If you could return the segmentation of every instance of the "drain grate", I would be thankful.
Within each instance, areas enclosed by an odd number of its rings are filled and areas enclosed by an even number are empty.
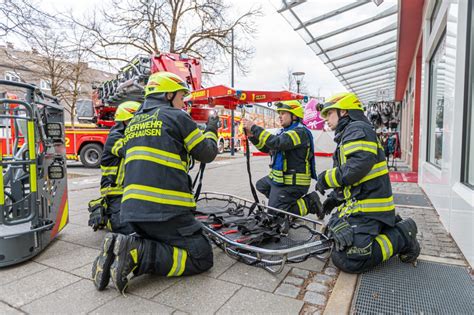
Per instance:
[[[411,194],[395,193],[393,194],[394,198],[394,203],[397,205],[404,205],[411,206],[411,205],[423,207],[432,207],[432,206],[429,200],[425,195],[421,194]]]
[[[393,258],[359,277],[358,285],[352,305],[352,313],[359,314],[474,314],[474,287],[473,282],[466,268],[457,266],[435,263],[419,260],[416,268],[411,265],[400,262],[398,258]]]

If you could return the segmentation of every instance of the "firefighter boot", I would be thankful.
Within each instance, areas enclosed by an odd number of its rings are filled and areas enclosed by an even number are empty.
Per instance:
[[[111,278],[117,288],[123,295],[128,285],[128,282],[138,270],[139,263],[144,253],[144,243],[142,239],[134,236],[118,234],[115,243],[113,252],[115,256],[115,259],[110,269],[111,271]]]
[[[104,239],[100,253],[93,263],[92,270],[92,278],[97,289],[100,291],[104,290],[107,286],[109,282],[110,276],[110,269],[115,257],[113,251],[115,240],[117,234],[111,233],[107,233]]]
[[[410,218],[397,222],[395,226],[403,236],[405,240],[405,247],[400,251],[399,256],[400,260],[405,263],[415,263],[417,258],[419,255],[421,250],[420,245],[416,238],[417,232],[417,226],[414,220]]]
[[[318,215],[316,216],[321,219],[324,218],[324,214],[322,204],[320,200],[320,198],[317,192],[315,191],[314,191],[312,192],[306,196],[308,204],[308,209],[309,213]]]

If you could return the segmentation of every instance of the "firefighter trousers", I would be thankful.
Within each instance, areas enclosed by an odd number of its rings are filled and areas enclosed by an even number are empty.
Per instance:
[[[346,220],[352,226],[354,234],[352,246],[341,251],[337,251],[333,248],[332,257],[333,264],[343,271],[350,273],[362,273],[368,270],[402,251],[405,246],[405,239],[399,230],[395,227],[390,227],[379,221],[366,218],[362,216],[353,217],[349,216]],[[332,216],[339,216],[338,211]],[[331,227],[331,219],[327,225]]]
[[[107,209],[107,213],[108,217],[107,226],[108,229],[115,233],[119,233],[127,235],[134,232],[132,228],[128,223],[120,221],[120,211],[122,195],[118,196],[106,196]]]
[[[309,191],[309,186],[289,185],[276,185],[267,175],[256,182],[256,189],[268,198],[268,205],[272,207],[290,212],[295,214],[304,216],[304,215],[308,214],[309,202],[304,196]]]
[[[143,238],[144,248],[143,259],[140,261],[137,275],[142,274],[156,274],[166,276],[182,276],[198,274],[208,270],[213,266],[213,255],[212,248],[208,240],[202,233],[202,225],[190,213],[189,215],[176,217],[164,222],[130,222],[136,233]]]

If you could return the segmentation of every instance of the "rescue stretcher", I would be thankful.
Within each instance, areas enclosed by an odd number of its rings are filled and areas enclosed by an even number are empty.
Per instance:
[[[205,233],[209,239],[231,257],[247,264],[257,266],[276,274],[281,272],[287,263],[298,263],[304,261],[310,257],[315,257],[324,261],[329,258],[332,247],[332,243],[325,234],[321,232],[322,222],[290,213],[229,194],[213,192],[202,192],[197,200],[196,219],[203,223]]]

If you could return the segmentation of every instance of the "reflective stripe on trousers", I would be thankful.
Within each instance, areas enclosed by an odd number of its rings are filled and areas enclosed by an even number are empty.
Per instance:
[[[171,268],[168,274],[167,275],[168,277],[177,276],[181,276],[185,270],[185,268],[187,257],[187,251],[173,246],[173,263]]]

